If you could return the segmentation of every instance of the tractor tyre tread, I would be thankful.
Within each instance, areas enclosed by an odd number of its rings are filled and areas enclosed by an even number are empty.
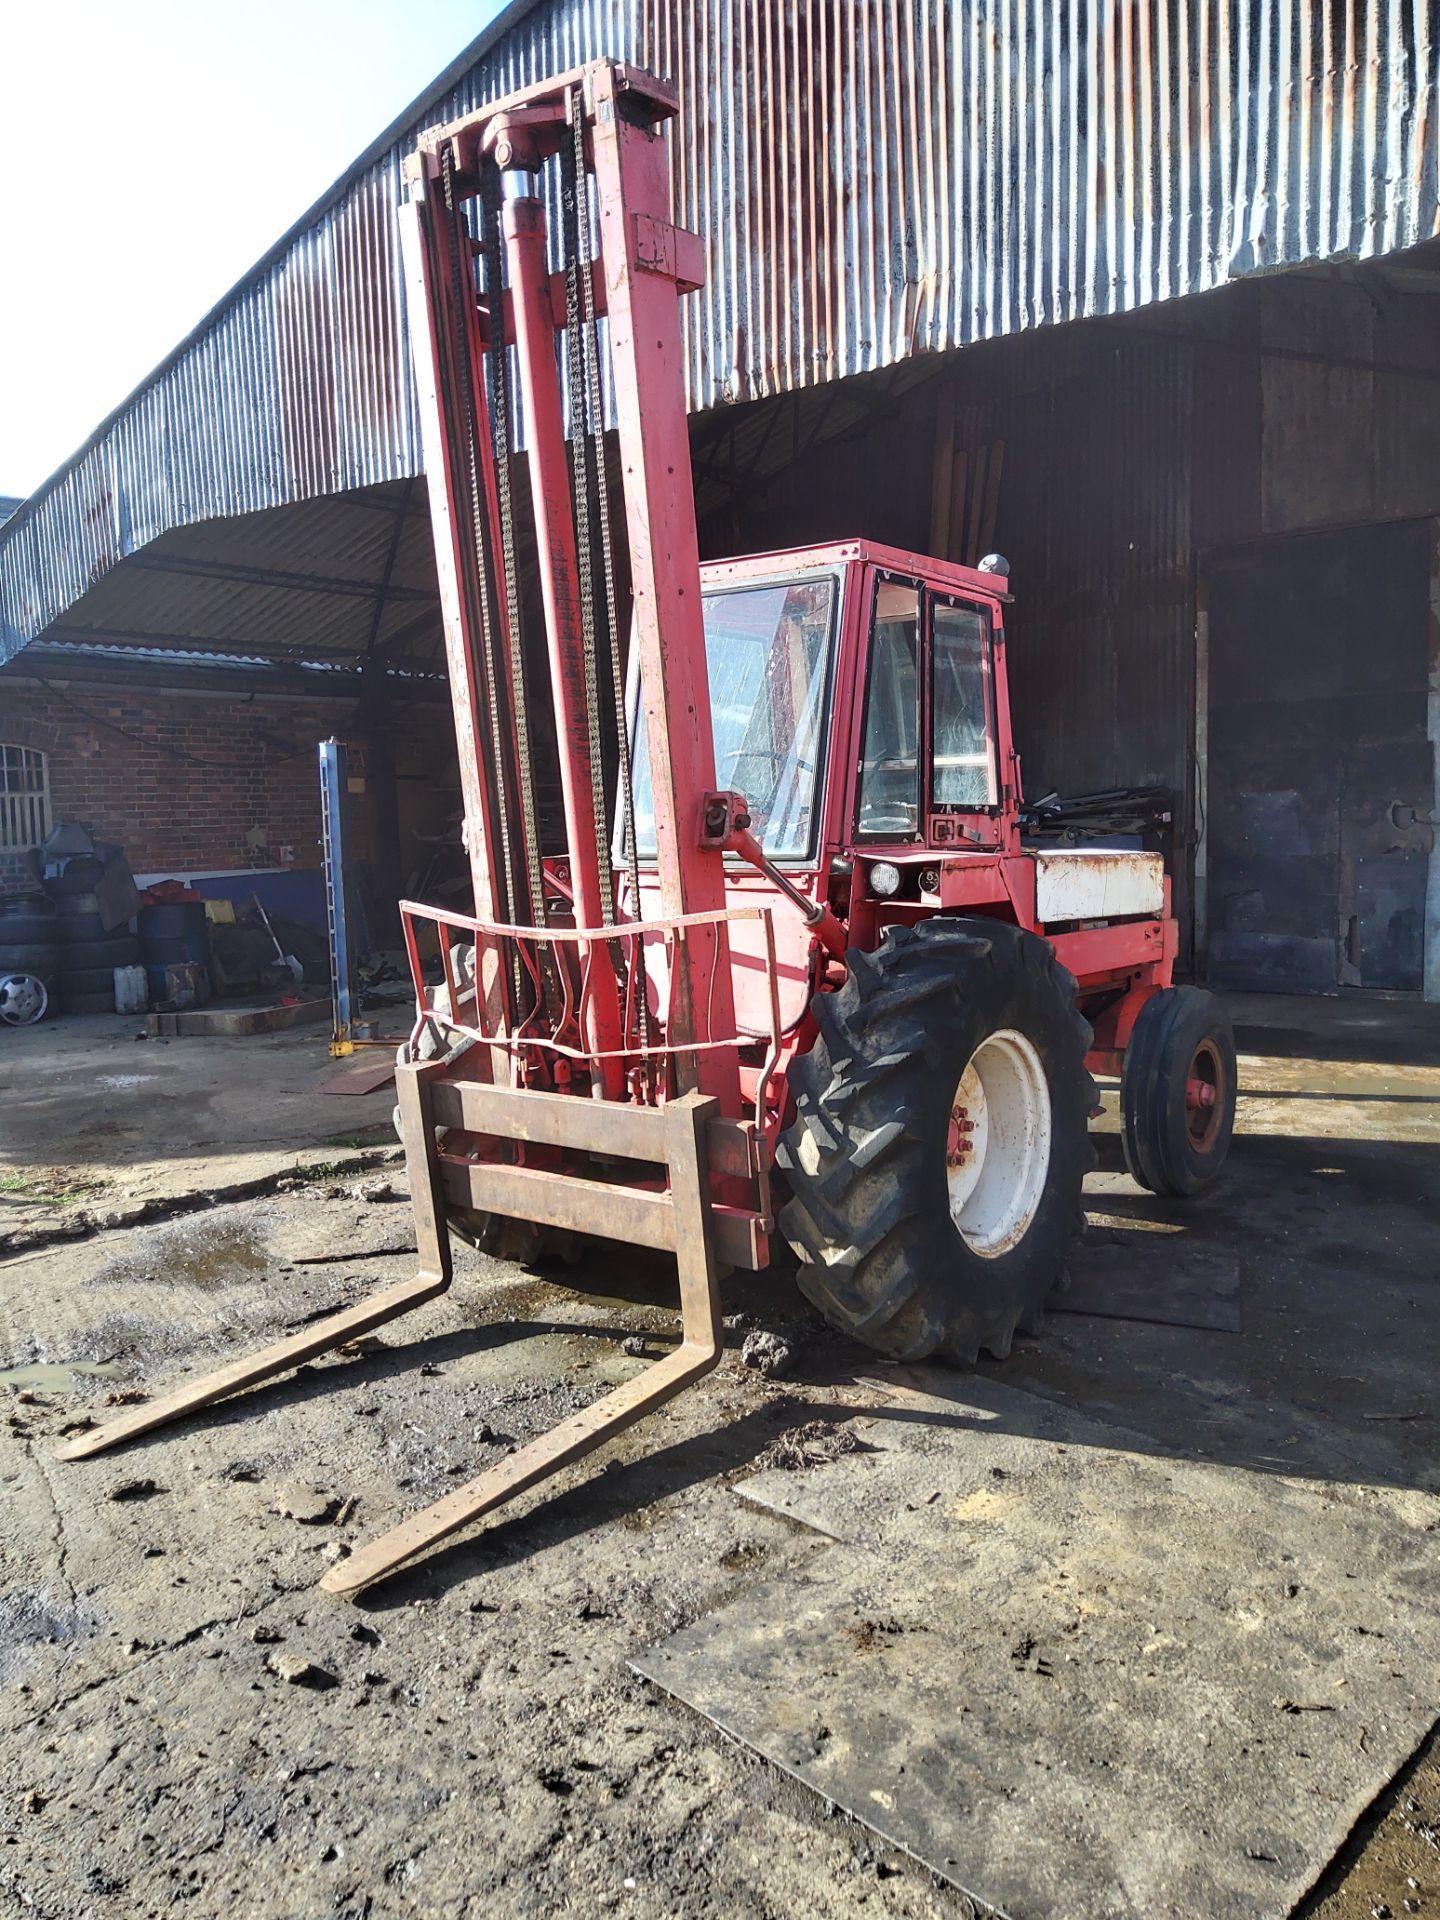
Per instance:
[[[1045,1296],[1061,1279],[1065,1251],[1081,1213],[1081,1183],[1094,1158],[1087,1129],[1096,1089],[1084,1063],[1091,1031],[1074,1006],[1076,983],[1043,939],[1007,922],[939,917],[912,927],[891,927],[876,950],[847,954],[848,978],[839,990],[815,998],[816,1044],[790,1068],[796,1120],[783,1134],[775,1155],[789,1192],[778,1223],[799,1258],[797,1284],[830,1323],[895,1359],[914,1360],[939,1351],[971,1365],[983,1349],[1003,1359],[1018,1326],[1034,1326]],[[947,1114],[952,1087],[985,1033],[1026,1019],[1043,1032],[1052,1112],[1051,1163],[1038,1213],[1016,1247],[989,1260],[969,1252],[951,1220],[944,1175],[943,1138],[934,1138],[937,1089],[953,1067],[954,1078],[941,1094]]]

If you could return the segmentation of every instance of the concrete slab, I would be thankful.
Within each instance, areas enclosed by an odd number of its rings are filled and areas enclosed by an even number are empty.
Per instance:
[[[331,1021],[331,1002],[318,998],[309,1000],[271,1001],[250,1005],[224,1004],[180,1011],[150,1013],[145,1020],[148,1036],[189,1038],[242,1037],[282,1031],[298,1026],[311,1027]]]
[[[1241,1331],[1239,1263],[1232,1251],[1199,1247],[1182,1236],[1136,1233],[1093,1226],[1068,1257],[1065,1290],[1052,1293],[1046,1301],[1047,1313],[1135,1320],[1233,1332]]]
[[[462,1538],[353,1606],[316,1590],[332,1561],[646,1365],[621,1344],[638,1333],[657,1351],[675,1337],[674,1270],[640,1257],[574,1272],[585,1294],[461,1249],[455,1291],[390,1328],[366,1351],[333,1358],[97,1460],[56,1464],[52,1449],[104,1394],[152,1394],[375,1284],[371,1236],[407,1211],[309,1189],[30,1253],[0,1281],[0,1365],[49,1366],[40,1383],[0,1382],[0,1911],[117,1920],[184,1909],[195,1916],[618,1914],[648,1919],[757,1914],[825,1920],[867,1897],[891,1920],[972,1920],[922,1873],[863,1833],[822,1820],[808,1797],[778,1802],[768,1775],[695,1739],[625,1666],[625,1655],[810,1547],[784,1523],[737,1513],[726,1479],[793,1419],[794,1399],[728,1358],[719,1374],[481,1532]],[[299,1246],[328,1246],[330,1261],[300,1268]],[[73,1371],[84,1354],[106,1355],[107,1376]],[[819,1412],[833,1405],[823,1387],[806,1396]]]
[[[1059,1920],[1280,1920],[1311,1885],[1379,1787],[1415,1750],[1440,1710],[1440,1617],[1432,1603],[1440,1561],[1440,1497],[1413,1495],[1399,1502],[1204,1463],[1156,1462],[1129,1436],[1000,1384],[928,1372],[889,1392],[890,1407],[862,1425],[865,1447],[799,1473],[772,1471],[740,1483],[740,1498],[841,1543],[639,1657],[636,1669],[997,1912]]]

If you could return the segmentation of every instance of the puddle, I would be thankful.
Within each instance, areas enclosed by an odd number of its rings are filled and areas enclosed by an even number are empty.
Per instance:
[[[241,1220],[204,1219],[169,1227],[146,1237],[141,1246],[101,1266],[85,1284],[93,1286],[154,1282],[214,1291],[264,1275],[270,1265],[265,1245],[255,1226]]]
[[[516,1278],[504,1277],[497,1282],[497,1295],[502,1287],[504,1310],[540,1319],[578,1308],[613,1316],[619,1324],[634,1327],[636,1315],[660,1310],[674,1316],[679,1306],[674,1266],[654,1277],[635,1263],[633,1291],[627,1294],[605,1290],[607,1281],[612,1288],[616,1277],[616,1266],[573,1269],[557,1266],[538,1278],[522,1269]]]
[[[120,1073],[100,1076],[97,1083],[101,1087],[112,1090],[126,1090],[155,1081],[159,1077],[155,1074],[141,1073]]]
[[[491,1322],[496,1338],[480,1352],[467,1355],[453,1363],[457,1372],[483,1384],[487,1391],[548,1393],[567,1382],[606,1380],[614,1350],[608,1343],[584,1338],[582,1334],[529,1322]]]
[[[74,1385],[74,1375],[121,1378],[125,1370],[119,1363],[78,1361],[69,1363],[39,1363],[0,1370],[0,1382],[19,1388],[30,1388],[66,1391]]]

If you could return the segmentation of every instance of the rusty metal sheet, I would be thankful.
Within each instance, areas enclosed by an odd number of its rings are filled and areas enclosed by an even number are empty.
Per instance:
[[[677,82],[683,118],[669,138],[677,220],[704,236],[708,280],[686,313],[685,356],[691,409],[793,390],[1058,320],[1123,312],[1305,261],[1372,258],[1440,232],[1436,26],[1433,9],[1403,0],[1168,0],[1138,8],[1103,0],[1050,9],[1019,0],[961,8],[930,0],[543,0],[510,6],[0,532],[0,661],[40,634],[118,561],[168,529],[415,475],[421,463],[395,228],[400,162],[418,130],[601,54],[641,61]]]
[[[837,1806],[998,1912],[1063,1920],[1281,1920],[1309,1888],[1362,1811],[1426,1736],[1439,1704],[1440,1619],[1431,1604],[1438,1548],[1405,1501],[1166,1455],[1155,1443],[990,1381],[916,1368],[868,1382],[893,1404],[857,1428],[865,1448],[802,1471],[769,1471],[740,1484],[738,1495],[816,1533],[814,1557],[639,1656],[636,1669]]]

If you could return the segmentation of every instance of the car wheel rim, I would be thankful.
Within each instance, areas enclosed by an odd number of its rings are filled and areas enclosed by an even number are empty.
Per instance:
[[[1015,1247],[1029,1230],[1043,1197],[1050,1163],[1052,1138],[1051,1101],[1043,1064],[1034,1045],[1017,1030],[1002,1030],[987,1037],[971,1056],[952,1097],[946,1148],[946,1175],[951,1219],[968,1248],[981,1257],[996,1258]]]
[[[34,1023],[43,1017],[48,1005],[48,993],[42,980],[32,975],[12,975],[0,981],[0,1020],[13,1025]]]

